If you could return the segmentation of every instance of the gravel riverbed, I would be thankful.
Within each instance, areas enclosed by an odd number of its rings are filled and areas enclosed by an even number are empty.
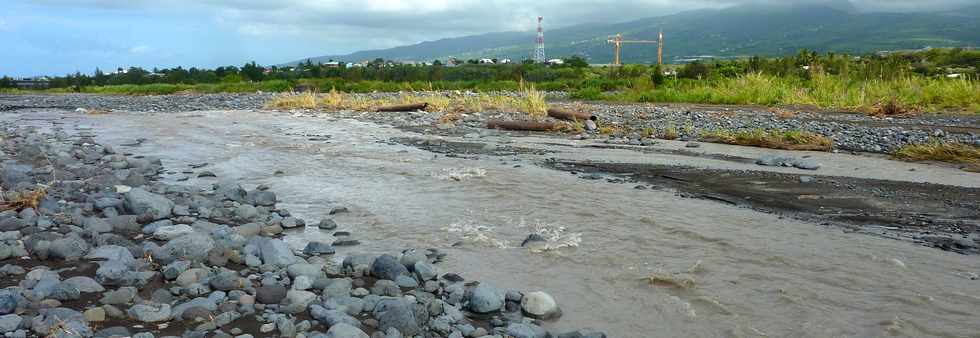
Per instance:
[[[90,131],[70,134],[58,128],[42,130],[9,124],[0,126],[0,168],[4,198],[0,215],[0,270],[4,287],[0,292],[0,332],[9,337],[45,336],[50,337],[308,337],[358,338],[377,337],[507,337],[530,338],[561,337],[606,337],[600,331],[547,332],[539,321],[560,318],[559,300],[540,290],[503,290],[437,268],[445,254],[436,249],[411,248],[378,256],[359,254],[338,257],[333,246],[358,244],[310,242],[302,251],[293,251],[281,237],[286,232],[308,226],[329,231],[338,227],[332,218],[307,222],[278,207],[276,193],[263,186],[246,189],[233,181],[200,187],[169,185],[157,180],[166,170],[189,170],[199,175],[206,174],[208,163],[194,164],[190,169],[162,167],[160,159],[116,152],[111,145],[97,143]],[[334,214],[347,211],[343,206],[326,206]],[[214,100],[231,102],[228,96]]]
[[[564,93],[548,93],[549,97],[556,100],[553,105],[592,113],[598,117],[601,125],[615,127],[613,133],[606,135],[583,133],[572,137],[597,139],[616,144],[648,145],[655,142],[655,137],[671,131],[681,140],[698,140],[704,132],[724,131],[731,132],[756,130],[775,131],[806,131],[830,137],[836,150],[890,154],[904,145],[940,140],[980,145],[980,116],[927,114],[901,118],[877,118],[854,113],[833,113],[791,109],[790,117],[761,107],[594,103],[583,104],[566,101]],[[76,94],[56,95],[0,95],[0,111],[22,108],[50,108],[155,112],[209,110],[252,110],[259,109],[276,94],[256,93],[252,94],[190,94],[151,96],[115,96]],[[456,134],[485,133],[486,120],[496,118],[525,119],[525,113],[482,112],[463,114],[462,119],[450,124],[439,124],[442,113],[418,112],[394,113],[370,113],[343,111],[330,113],[340,116],[361,119],[414,129],[428,128],[431,133]],[[415,93],[420,96],[431,95],[476,95],[472,93]],[[355,94],[375,98],[394,96],[398,93]]]

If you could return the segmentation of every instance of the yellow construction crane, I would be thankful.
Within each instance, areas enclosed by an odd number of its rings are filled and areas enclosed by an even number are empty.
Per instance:
[[[622,35],[617,33],[615,37],[609,38],[607,42],[615,45],[615,49],[614,66],[621,66],[621,54],[622,44],[632,43],[641,44],[658,44],[658,64],[663,65],[663,55],[664,39],[663,32],[660,30],[659,37],[659,41],[643,40],[623,40]]]

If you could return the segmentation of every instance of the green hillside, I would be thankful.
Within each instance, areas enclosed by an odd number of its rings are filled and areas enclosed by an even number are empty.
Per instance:
[[[752,55],[783,55],[796,53],[800,49],[856,54],[887,50],[914,49],[926,47],[975,47],[980,45],[980,6],[939,13],[860,13],[850,7],[845,0],[831,5],[779,6],[745,6],[716,10],[698,10],[622,23],[581,25],[546,31],[548,57],[582,55],[594,63],[610,63],[613,57],[613,48],[605,42],[607,37],[619,33],[629,39],[655,40],[659,29],[665,32],[667,61],[702,55],[725,57]],[[365,51],[344,55],[312,58],[313,62],[329,60],[359,61],[377,58],[418,61],[456,57],[462,59],[489,57],[522,60],[528,58],[533,46],[534,32],[502,32],[433,41],[381,50]],[[623,51],[624,63],[651,63],[656,61],[656,45],[626,45]]]

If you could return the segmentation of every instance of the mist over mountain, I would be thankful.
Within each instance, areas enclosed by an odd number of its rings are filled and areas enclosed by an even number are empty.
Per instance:
[[[665,60],[674,61],[697,56],[732,57],[754,55],[774,56],[792,54],[803,48],[824,52],[859,54],[886,50],[915,49],[927,47],[975,47],[980,45],[980,5],[935,12],[874,12],[860,11],[847,0],[787,3],[768,1],[753,2],[722,9],[704,9],[619,23],[578,25],[550,30],[545,27],[547,57],[585,56],[592,63],[610,63],[613,58],[613,47],[606,42],[607,37],[620,33],[627,39],[655,40],[660,29],[665,32]],[[516,61],[528,58],[534,46],[534,32],[499,32],[431,41],[385,49],[355,52],[351,54],[311,57],[312,62],[335,60],[353,62],[381,58],[395,60],[427,61],[452,57],[461,59],[484,58],[509,58]],[[656,45],[624,45],[623,60],[628,63],[656,63]],[[290,63],[304,62],[305,58]]]

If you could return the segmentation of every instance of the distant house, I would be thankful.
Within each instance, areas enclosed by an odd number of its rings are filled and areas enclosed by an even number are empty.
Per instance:
[[[512,60],[510,59],[502,59],[497,63],[502,64],[511,64],[512,62]]]
[[[50,81],[47,77],[43,77],[21,78],[17,79],[14,81],[17,88],[22,89],[48,89],[50,85]]]
[[[340,62],[335,61],[331,61],[323,64],[324,67],[329,68],[339,68],[340,66]]]
[[[483,58],[479,60],[479,64],[494,64],[495,62],[491,59],[485,58]]]
[[[546,63],[550,65],[563,65],[564,63],[565,62],[561,59],[551,59],[546,62]]]

